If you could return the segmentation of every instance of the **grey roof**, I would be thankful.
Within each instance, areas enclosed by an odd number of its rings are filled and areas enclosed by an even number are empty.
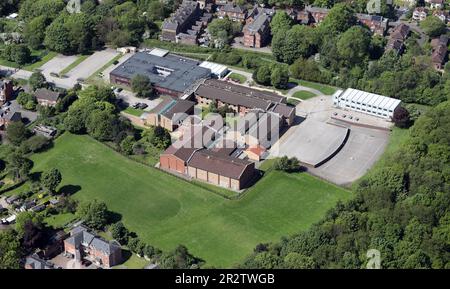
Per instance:
[[[110,73],[113,75],[129,79],[138,74],[149,77],[150,81],[156,86],[179,92],[183,92],[194,82],[199,79],[210,77],[211,73],[211,70],[199,67],[199,62],[194,60],[188,59],[177,55],[171,54],[161,57],[142,52],[138,52]],[[158,69],[161,68],[171,72],[166,77],[158,73]]]
[[[178,27],[179,26],[186,21],[193,12],[197,9],[198,3],[194,1],[189,1],[185,0],[173,14],[170,18],[168,18],[163,22],[162,29],[165,30],[174,30],[176,31]]]
[[[81,225],[74,228],[71,232],[71,236],[65,241],[74,245],[77,249],[81,246],[92,246],[95,250],[100,251],[108,255],[112,253],[112,252],[121,247],[115,242],[109,242],[97,236],[89,231],[87,227]]]
[[[228,13],[243,13],[247,10],[244,6],[233,4],[235,3],[227,3],[226,5],[222,6],[220,10],[225,12]]]
[[[25,264],[29,266],[34,269],[52,269],[54,268],[54,264],[51,263],[40,258],[39,257],[37,254],[34,254],[26,258],[26,260]]]
[[[60,93],[58,92],[52,91],[48,89],[44,88],[39,88],[41,89],[36,90],[35,95],[36,98],[50,101],[57,101],[60,95]]]
[[[3,116],[6,120],[13,121],[20,121],[22,120],[22,116],[20,112],[15,112],[16,111],[12,112],[6,112],[2,113],[2,118]]]
[[[256,16],[255,20],[246,26],[246,30],[247,30],[253,34],[259,31],[261,32],[264,31],[269,24],[270,22],[270,18],[267,14],[263,13],[261,13]]]
[[[171,119],[176,115],[183,114],[187,114],[194,107],[195,103],[191,101],[178,99],[166,99],[155,107],[151,112],[154,113],[161,115],[169,119]]]
[[[268,110],[274,103],[282,103],[286,101],[284,97],[274,93],[250,88],[221,81],[210,79],[201,84],[196,91],[196,95],[210,99],[218,100],[231,105],[238,105],[250,108],[255,108],[264,110]]]

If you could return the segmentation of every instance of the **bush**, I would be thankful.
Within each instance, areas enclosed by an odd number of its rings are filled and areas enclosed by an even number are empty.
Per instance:
[[[21,147],[22,152],[27,153],[32,152],[34,153],[39,152],[44,150],[48,147],[51,142],[51,140],[43,136],[39,135],[36,135],[29,138],[29,139],[22,143]]]
[[[134,143],[135,145],[135,140],[133,136],[126,136],[120,143],[120,151],[125,154],[127,155],[131,155],[133,153]]]
[[[122,245],[127,245],[128,243],[129,233],[128,229],[124,226],[122,222],[118,222],[111,225],[110,230],[112,237]]]
[[[274,169],[276,170],[288,172],[288,173],[298,171],[300,170],[300,162],[297,158],[293,157],[294,158],[288,158],[287,156],[283,156],[282,158],[277,159],[274,165]]]

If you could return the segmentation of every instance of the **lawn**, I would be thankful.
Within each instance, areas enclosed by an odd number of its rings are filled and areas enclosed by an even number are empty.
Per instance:
[[[304,80],[290,79],[291,82],[294,82],[300,85],[318,90],[319,91],[326,95],[332,95],[338,88],[331,86],[314,82],[306,81]]]
[[[316,94],[309,91],[301,90],[296,92],[292,95],[295,99],[296,98],[304,100],[311,98],[316,96]]]
[[[208,265],[219,267],[229,267],[241,261],[258,243],[278,240],[282,236],[291,234],[304,230],[317,221],[340,199],[347,199],[351,197],[350,192],[304,173],[288,174],[275,171],[268,173],[239,200],[228,200],[203,188],[151,167],[134,162],[87,136],[72,135],[67,133],[56,139],[54,148],[46,152],[33,155],[34,171],[43,171],[55,167],[61,171],[63,177],[62,186],[77,192],[72,196],[82,202],[97,199],[105,201],[109,209],[120,214],[125,225],[147,242],[164,250],[169,250],[180,244],[186,245],[192,253],[206,260]]]
[[[57,53],[55,52],[50,52],[43,50],[32,50],[32,55],[31,53],[32,58],[36,60],[35,62],[21,67],[18,63],[12,62],[4,59],[0,57],[0,65],[15,68],[20,68],[24,70],[31,71],[42,66],[44,64],[49,61],[57,55]]]
[[[244,83],[247,79],[245,76],[237,73],[232,72],[234,73],[232,73],[227,77],[229,78],[240,83],[240,84]]]
[[[132,107],[128,107],[122,112],[135,116],[140,117],[145,111],[141,109],[136,109]]]

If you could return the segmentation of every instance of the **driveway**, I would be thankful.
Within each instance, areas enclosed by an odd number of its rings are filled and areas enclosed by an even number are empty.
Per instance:
[[[144,99],[136,97],[134,93],[130,91],[126,90],[122,90],[120,93],[116,94],[117,98],[122,99],[127,105],[131,106],[137,103],[144,103],[148,105],[148,107],[144,110],[146,111],[150,111],[160,103],[162,102],[162,98],[152,99]]]

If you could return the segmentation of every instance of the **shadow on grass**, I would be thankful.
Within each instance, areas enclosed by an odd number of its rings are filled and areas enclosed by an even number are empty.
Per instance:
[[[77,185],[65,185],[60,188],[58,193],[61,195],[69,196],[74,194],[82,189],[81,186]]]

